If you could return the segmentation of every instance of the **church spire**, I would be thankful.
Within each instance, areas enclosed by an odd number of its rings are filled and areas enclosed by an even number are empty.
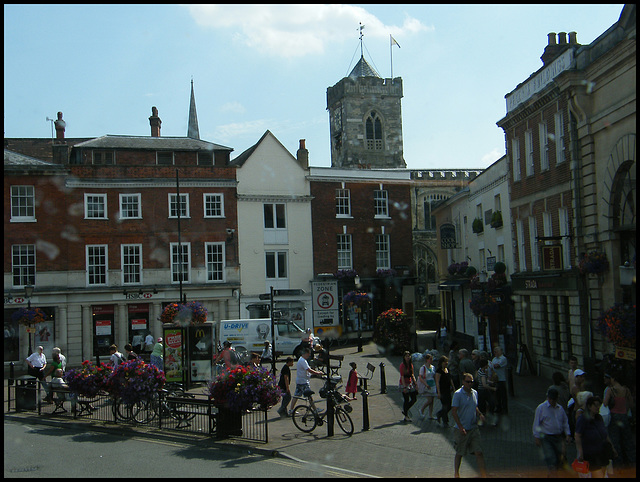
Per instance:
[[[195,100],[193,84],[193,79],[191,79],[191,93],[189,113],[187,137],[195,139],[200,139],[199,132]]]

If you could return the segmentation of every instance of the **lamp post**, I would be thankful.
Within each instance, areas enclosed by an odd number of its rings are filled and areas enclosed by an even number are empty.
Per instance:
[[[487,347],[486,333],[487,321],[484,315],[481,314],[479,324],[480,333],[482,334],[483,345],[482,347],[483,351],[486,351]],[[484,293],[486,289],[486,284],[488,276],[487,270],[483,268],[479,274],[479,281],[482,287],[482,292]]]
[[[31,307],[31,297],[33,293],[35,287],[29,284],[24,287],[26,297],[28,302],[28,307],[26,308],[30,309]],[[28,331],[29,348],[28,349],[29,356],[30,356],[32,352],[31,335],[31,331]],[[29,327],[26,329],[30,330],[33,328]]]

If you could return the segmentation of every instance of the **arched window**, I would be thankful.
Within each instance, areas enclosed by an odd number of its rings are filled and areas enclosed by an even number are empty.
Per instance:
[[[370,150],[382,150],[383,147],[382,142],[382,125],[381,121],[379,117],[376,113],[372,111],[366,119],[365,123],[366,143],[366,148]]]

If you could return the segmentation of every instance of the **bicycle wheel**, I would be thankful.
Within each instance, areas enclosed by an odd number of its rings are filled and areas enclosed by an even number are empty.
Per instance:
[[[292,417],[293,422],[296,427],[303,432],[307,433],[312,432],[315,428],[317,424],[317,420],[315,415],[312,409],[309,406],[303,405],[295,408]]]
[[[133,418],[136,422],[142,424],[146,424],[154,420],[157,414],[158,404],[158,398],[153,398],[155,399],[138,401],[132,406]]]
[[[133,418],[133,406],[126,404],[119,399],[115,401],[115,411],[117,418],[126,421],[131,421]]]
[[[351,436],[354,431],[354,426],[351,418],[347,412],[341,407],[336,407],[335,412],[335,419],[342,430],[346,435]]]

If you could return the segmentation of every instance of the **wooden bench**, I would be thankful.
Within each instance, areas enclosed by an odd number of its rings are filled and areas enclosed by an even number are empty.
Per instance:
[[[367,383],[368,381],[372,379],[376,368],[375,365],[371,364],[372,363],[367,363],[367,372],[363,375],[358,375],[359,385],[360,391],[364,391],[368,390]]]

